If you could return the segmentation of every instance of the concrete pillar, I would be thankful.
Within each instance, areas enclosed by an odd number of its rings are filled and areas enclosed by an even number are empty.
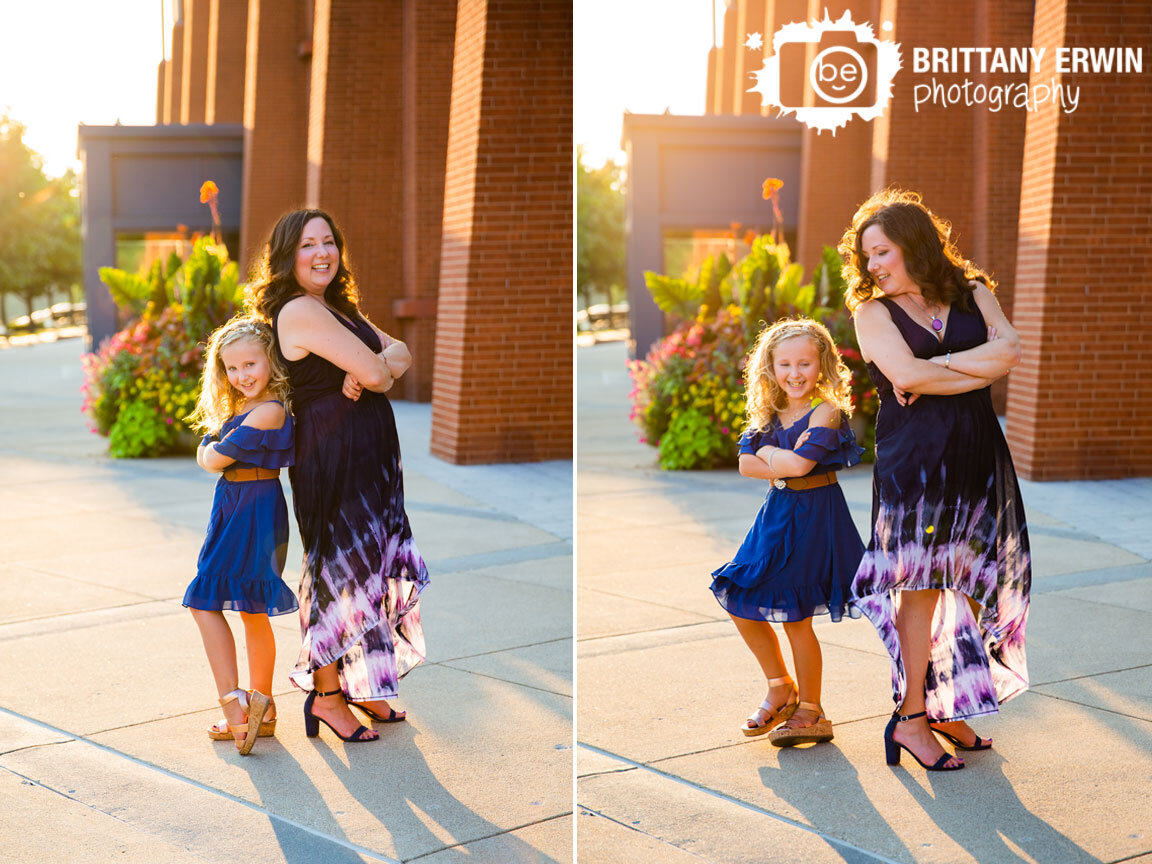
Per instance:
[[[432,418],[432,453],[456,463],[572,458],[572,163],[571,159],[572,7],[566,0],[512,1],[493,4],[479,0],[459,0],[448,145]]]

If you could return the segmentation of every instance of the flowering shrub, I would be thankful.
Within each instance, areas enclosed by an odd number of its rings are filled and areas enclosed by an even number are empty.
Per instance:
[[[791,262],[788,247],[769,234],[744,239],[750,251],[733,265],[723,253],[706,260],[695,282],[649,273],[645,277],[657,306],[681,320],[667,337],[653,346],[645,359],[628,363],[633,386],[631,419],[639,428],[641,442],[658,448],[661,467],[672,470],[701,469],[737,463],[738,442],[745,426],[743,370],[747,355],[762,327],[784,317],[804,315],[827,325],[852,375],[852,402],[857,426],[864,425],[860,443],[866,448],[865,459],[872,458],[877,397],[860,354],[850,313],[843,305],[844,286],[838,253],[827,246],[809,284],[802,284],[802,268]],[[774,195],[780,187],[765,184],[765,196]]]
[[[229,261],[226,249],[207,238],[198,238],[185,262],[173,253],[165,264],[159,261],[137,274],[102,267],[101,278],[110,288],[113,298],[125,313],[140,315],[98,349],[84,358],[84,410],[89,416],[93,432],[109,437],[109,453],[115,457],[134,458],[190,449],[195,440],[184,419],[195,407],[203,364],[203,344],[210,332],[240,310],[243,300],[235,263]]]

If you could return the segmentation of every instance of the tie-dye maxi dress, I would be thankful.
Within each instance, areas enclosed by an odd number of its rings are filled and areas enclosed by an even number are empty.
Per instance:
[[[305,551],[299,593],[303,644],[290,680],[303,690],[313,689],[313,670],[336,661],[345,698],[360,701],[395,697],[399,679],[425,658],[418,597],[428,582],[427,568],[413,541],[404,506],[402,468],[394,416],[387,396],[366,390],[356,402],[340,393],[346,372],[313,353],[295,362],[282,357],[289,372],[296,426],[295,465],[290,471],[295,513]],[[332,314],[376,354],[383,348],[375,331],[364,321],[351,322]]]
[[[959,719],[997,712],[999,704],[1023,692],[1028,686],[1024,638],[1029,605],[1031,564],[1023,504],[1008,447],[993,408],[989,388],[952,396],[924,395],[906,408],[894,399],[891,383],[873,363],[868,368],[881,400],[876,429],[876,460],[873,476],[872,537],[852,585],[856,606],[873,622],[892,659],[893,698],[898,706],[904,700],[905,680],[895,622],[900,590],[943,589],[931,626],[930,658],[925,687],[927,713],[932,720]],[[893,300],[881,299],[914,355],[922,359],[974,347],[986,341],[987,327],[975,303],[971,312],[952,306],[942,340],[912,320]],[[965,595],[980,603],[978,622]]]

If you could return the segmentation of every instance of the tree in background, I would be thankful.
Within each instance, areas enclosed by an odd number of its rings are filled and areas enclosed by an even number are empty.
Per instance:
[[[40,157],[23,142],[25,127],[5,114],[0,116],[0,323],[7,322],[6,297],[9,292],[23,298],[30,317],[35,298],[63,290],[71,291],[82,279],[82,246],[80,232],[79,200],[75,195],[75,177],[71,169],[60,178],[50,179],[44,174]]]
[[[608,160],[599,170],[586,167],[582,148],[578,148],[577,159],[577,288],[581,309],[599,302],[611,303],[623,298],[626,287],[625,204],[620,167]]]

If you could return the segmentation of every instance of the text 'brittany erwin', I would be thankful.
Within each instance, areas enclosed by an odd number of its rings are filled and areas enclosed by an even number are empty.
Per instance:
[[[1046,47],[1020,47],[1016,48],[990,47],[914,47],[913,52],[913,72],[918,73],[949,74],[986,73],[1027,73],[1040,70],[1046,51]],[[1055,74],[1117,74],[1142,72],[1142,47],[1081,47],[1061,46],[1054,51]]]

